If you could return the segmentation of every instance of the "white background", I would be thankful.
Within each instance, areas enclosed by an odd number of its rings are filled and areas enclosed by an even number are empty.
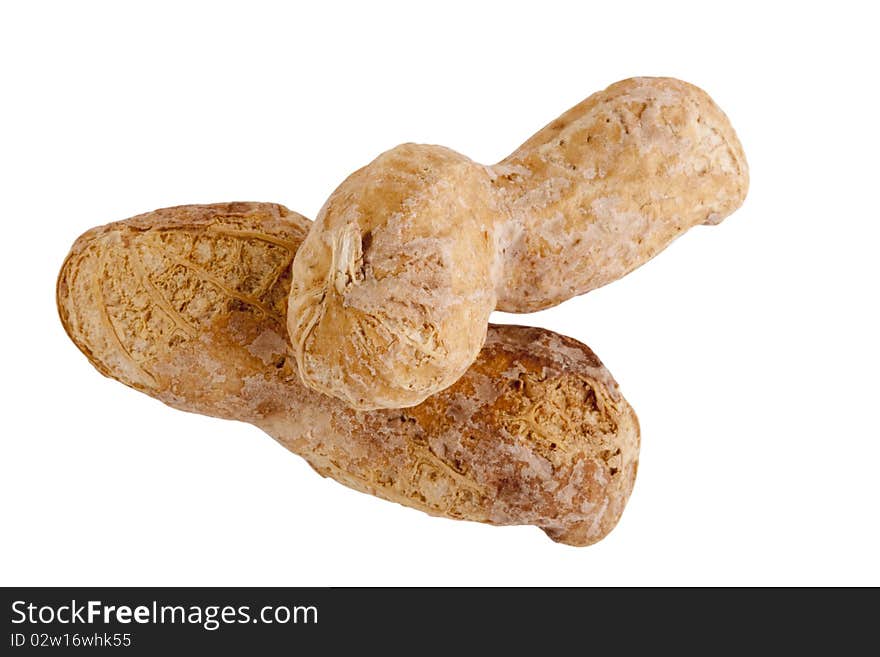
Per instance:
[[[425,585],[880,584],[878,377],[878,101],[876,21],[862,3],[557,3],[529,3],[237,3],[7,2],[0,8],[0,189],[4,242],[2,268],[3,419],[0,464],[0,583],[7,585]],[[54,278],[73,239],[94,225],[175,204],[241,200],[276,201],[311,217],[345,175],[403,140],[444,144],[487,164],[499,160],[537,129],[594,91],[632,75],[669,75],[702,85],[727,112],[744,145],[751,168],[751,189],[744,206],[719,227],[696,227],[642,269],[607,287],[532,316],[498,315],[495,321],[541,325],[588,342],[610,368],[641,419],[643,445],[637,486],[617,530],[593,548],[557,546],[533,527],[499,528],[440,519],[357,493],[316,475],[305,463],[251,426],[178,412],[99,375],[66,337],[54,309]]]

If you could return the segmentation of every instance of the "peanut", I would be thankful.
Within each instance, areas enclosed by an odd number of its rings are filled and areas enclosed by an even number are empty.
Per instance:
[[[507,326],[489,328],[488,338],[474,363],[457,383],[412,409],[360,412],[302,385],[291,358],[286,326],[292,260],[310,226],[307,219],[276,204],[232,203],[168,208],[88,231],[76,241],[58,276],[57,301],[62,322],[70,337],[98,370],[177,409],[252,423],[304,458],[318,472],[352,488],[438,516],[502,525],[537,524],[555,541],[584,546],[603,538],[616,524],[632,490],[638,462],[639,432],[637,417],[598,358],[582,343],[541,329]]]
[[[329,197],[294,260],[288,326],[301,379],[309,388],[341,399],[356,409],[401,408],[415,405],[460,379],[484,344],[490,311],[529,312],[546,308],[619,278],[648,260],[693,225],[718,223],[742,204],[749,184],[743,150],[728,120],[705,92],[690,84],[667,78],[636,78],[619,82],[581,102],[533,136],[508,157],[492,167],[480,165],[452,150],[438,146],[404,144],[385,153],[347,178]]]

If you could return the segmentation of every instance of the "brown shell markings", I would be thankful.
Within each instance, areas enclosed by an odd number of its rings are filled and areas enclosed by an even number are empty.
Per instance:
[[[295,370],[285,329],[290,262],[309,226],[305,218],[273,204],[239,203],[169,208],[90,231],[77,240],[59,275],[57,306],[70,337],[101,372],[179,409],[253,423],[308,461],[316,470],[350,487],[436,515],[504,525],[531,524],[541,527],[555,540],[575,545],[591,544],[606,535],[617,522],[632,489],[638,461],[638,422],[609,373],[585,345],[542,329],[492,326],[478,358],[457,383],[412,409],[356,412],[341,402],[303,387]]]

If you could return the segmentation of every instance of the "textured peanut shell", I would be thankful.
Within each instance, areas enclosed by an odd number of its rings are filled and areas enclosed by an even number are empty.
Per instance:
[[[234,203],[164,209],[88,231],[76,241],[58,277],[57,304],[66,332],[100,372],[179,409],[252,423],[307,460],[315,470],[352,488],[436,515],[502,525],[529,524],[540,526],[554,541],[586,546],[604,537],[616,524],[630,494],[638,466],[639,422],[609,373],[585,345],[542,329],[493,325],[476,361],[454,385],[412,409],[363,412],[303,386],[296,372],[285,328],[291,261],[309,227],[308,220],[275,204]]]
[[[380,156],[373,164],[352,174],[330,197],[321,212],[323,232],[314,232],[310,248],[303,248],[294,265],[289,326],[302,378],[314,389],[333,396],[345,390],[347,403],[357,408],[414,406],[425,398],[424,389],[445,388],[464,374],[482,345],[486,333],[460,328],[486,325],[495,303],[494,289],[486,283],[491,279],[495,247],[492,241],[492,212],[488,212],[486,199],[495,199],[489,175],[474,176],[475,164],[451,150],[439,147],[403,146]],[[351,201],[357,198],[358,216],[352,220]],[[449,217],[464,216],[475,220],[450,223]],[[374,405],[375,398],[389,401]]]
[[[718,223],[743,203],[749,182],[743,150],[727,118],[702,89],[668,77],[624,80],[586,99],[538,132],[505,160],[488,168],[443,147],[407,144],[392,149],[349,177],[331,194],[295,259],[289,327],[302,379],[309,387],[337,397],[358,409],[409,407],[453,383],[475,358],[485,336],[490,311],[529,312],[547,308],[619,278],[650,259],[691,226]]]

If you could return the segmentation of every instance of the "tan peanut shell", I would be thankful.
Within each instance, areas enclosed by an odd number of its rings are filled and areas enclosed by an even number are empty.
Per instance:
[[[342,402],[302,386],[292,361],[286,327],[291,262],[309,228],[308,220],[275,204],[234,203],[164,209],[88,231],[75,242],[58,278],[57,304],[66,332],[99,371],[178,409],[252,423],[307,460],[316,471],[352,488],[436,515],[502,525],[539,525],[554,541],[583,546],[603,538],[617,523],[633,487],[638,462],[639,430],[636,416],[597,357],[585,345],[543,329],[493,325],[475,362],[454,385],[408,410],[355,411]]]
[[[383,154],[345,180],[328,199],[294,261],[288,325],[301,377],[310,388],[339,398],[358,409],[409,407],[455,382],[473,361],[483,343],[490,311],[529,312],[548,307],[613,281],[647,261],[693,225],[718,223],[742,204],[749,183],[743,150],[727,118],[706,93],[692,85],[669,78],[627,79],[589,97],[537,133],[503,161],[489,168],[440,146],[405,144]]]

